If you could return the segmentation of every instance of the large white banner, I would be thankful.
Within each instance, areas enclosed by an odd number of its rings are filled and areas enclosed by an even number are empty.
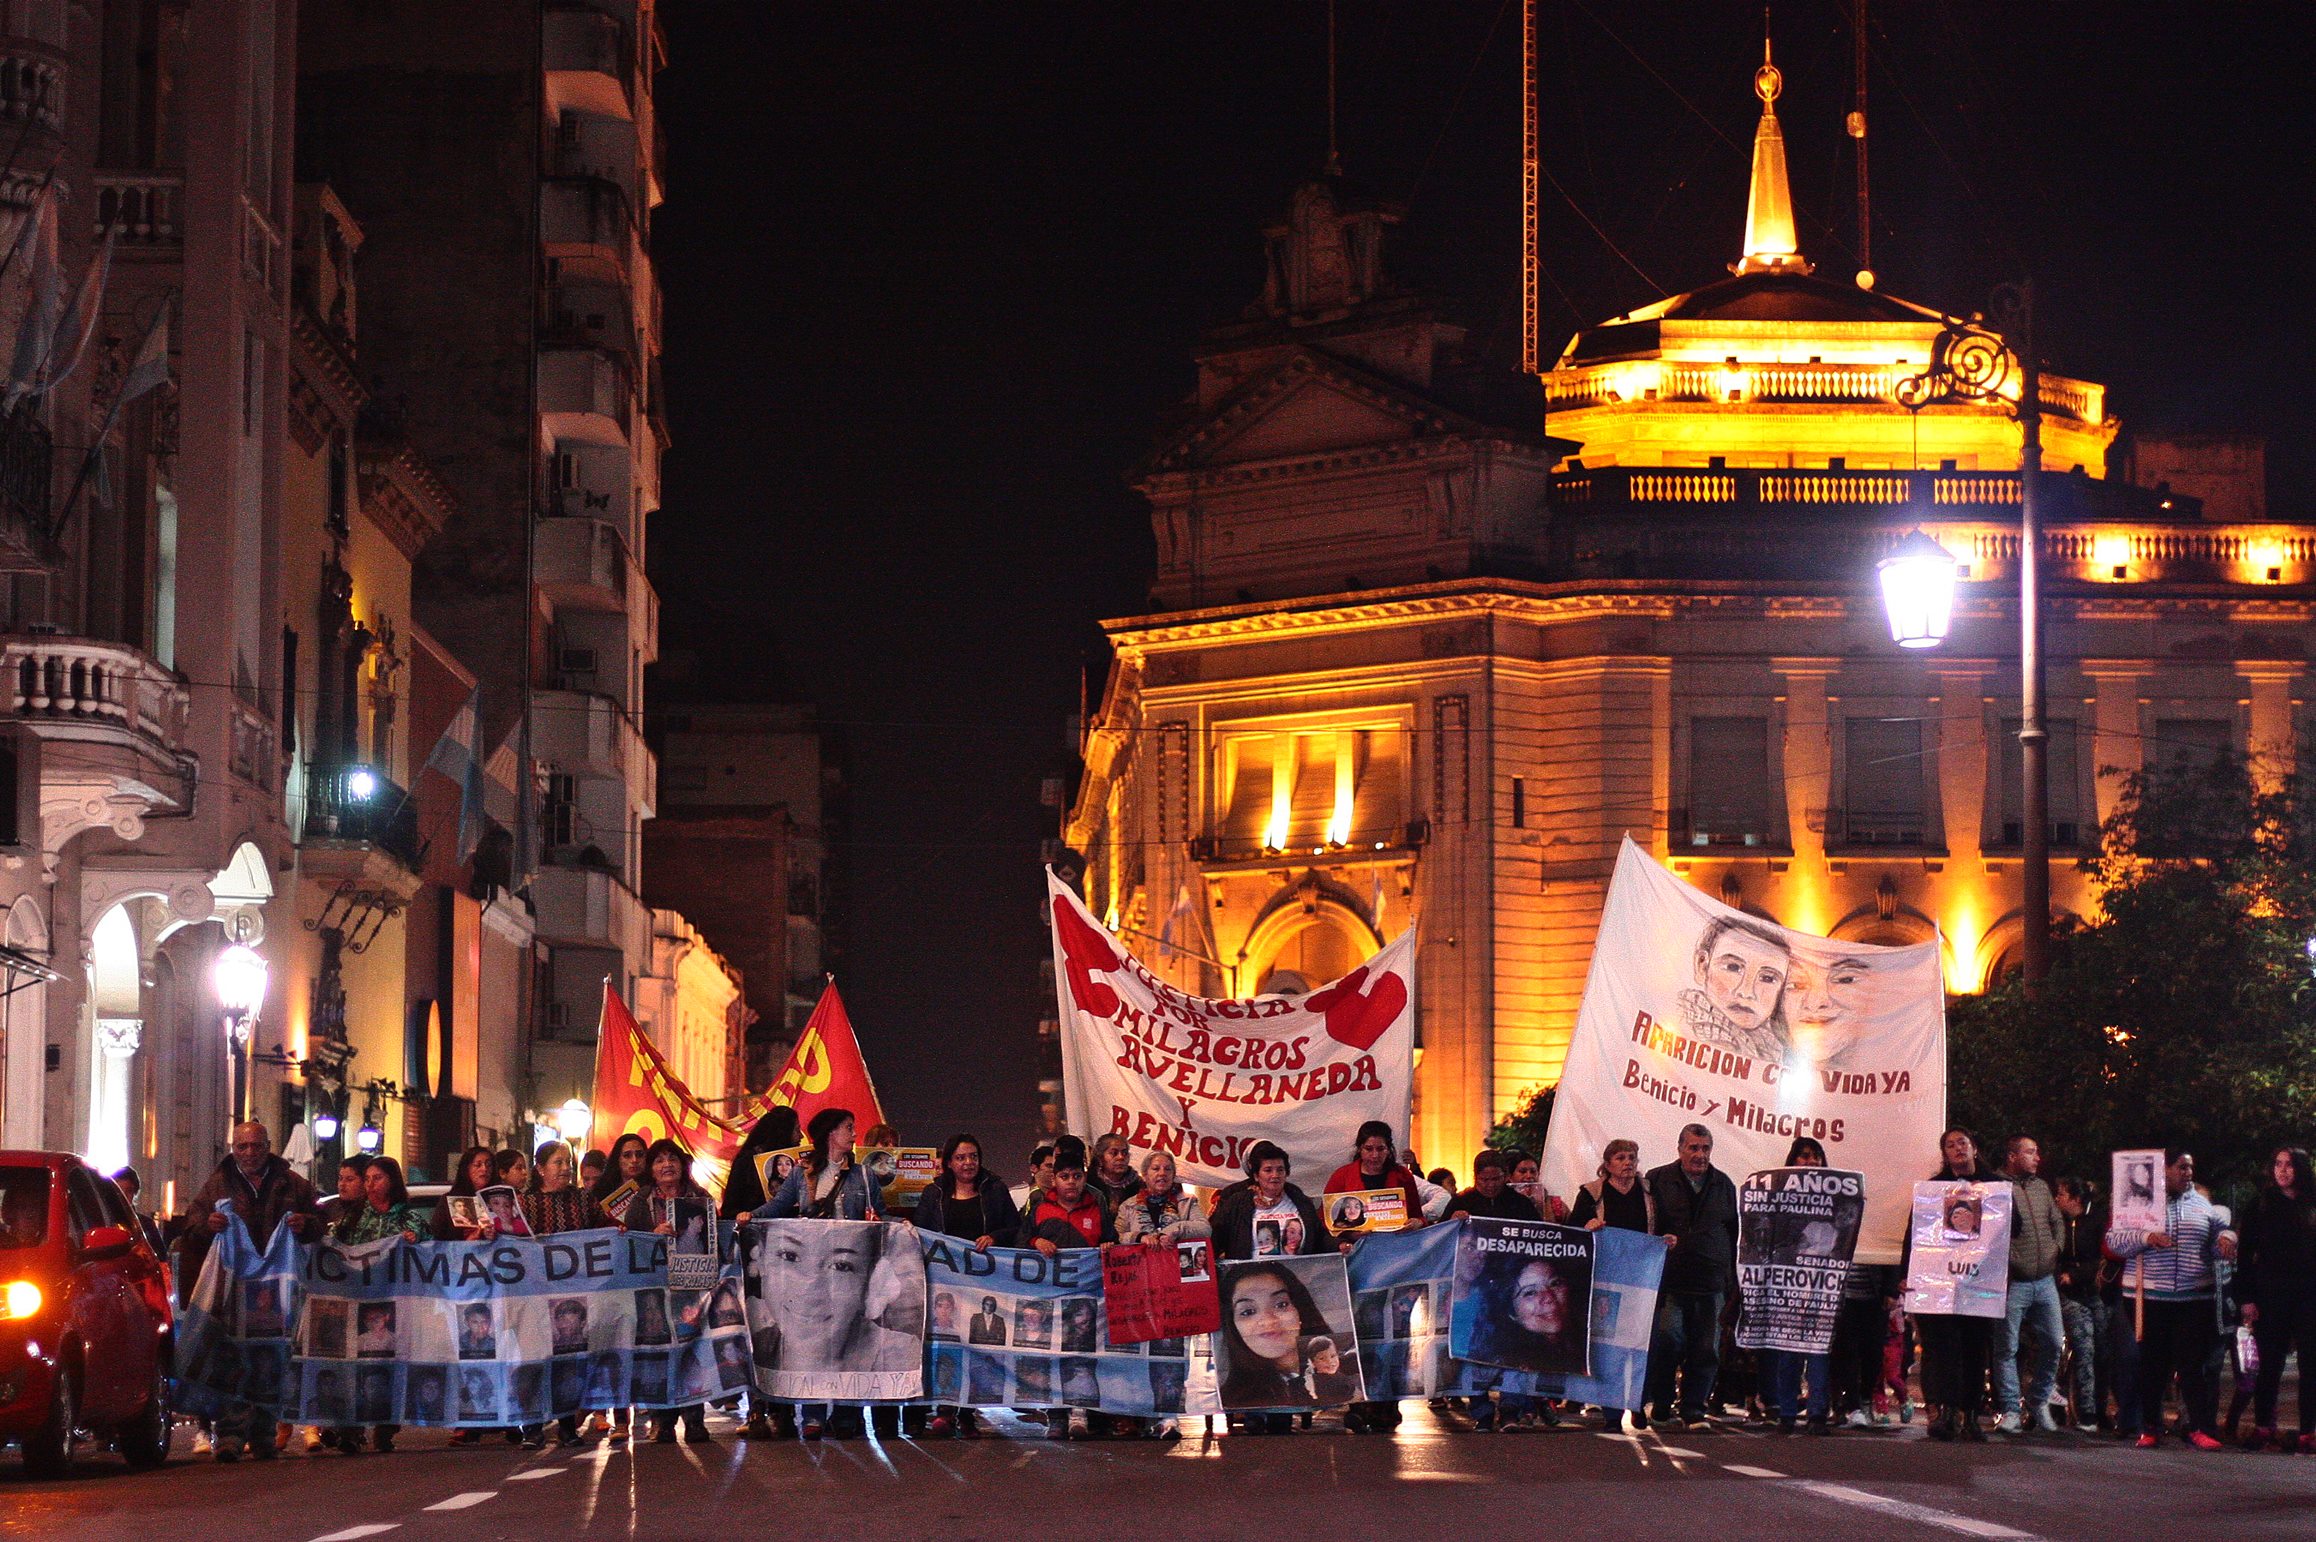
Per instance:
[[[1258,1140],[1270,1139],[1287,1151],[1301,1185],[1313,1193],[1350,1153],[1351,1138],[1362,1121],[1382,1120],[1405,1145],[1412,1089],[1415,1009],[1413,930],[1403,934],[1354,972],[1306,995],[1213,1000],[1188,995],[1143,967],[1048,870],[1067,1108],[1073,1129],[1087,1137],[1116,1132],[1140,1155],[1159,1150],[1174,1156],[1184,1182],[1219,1186],[1243,1178],[1244,1152]]]
[[[1638,1140],[1644,1169],[1675,1160],[1678,1130],[1695,1122],[1715,1133],[1714,1164],[1734,1176],[1783,1165],[1792,1139],[1806,1134],[1822,1142],[1832,1166],[1864,1173],[1866,1209],[1855,1258],[1862,1264],[1898,1263],[1914,1181],[1936,1163],[1947,1098],[1944,1002],[1938,942],[1892,947],[1824,939],[1778,926],[1719,903],[1665,870],[1628,838],[1619,851],[1552,1120],[1542,1176],[1550,1191],[1565,1196],[1593,1177],[1609,1139]]]

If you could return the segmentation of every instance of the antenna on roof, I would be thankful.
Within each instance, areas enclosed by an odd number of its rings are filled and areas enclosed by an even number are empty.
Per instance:
[[[1329,0],[1328,10],[1327,81],[1327,112],[1328,146],[1325,175],[1338,178],[1342,173],[1338,142],[1337,43],[1337,17],[1335,0]]]
[[[1524,0],[1522,46],[1522,281],[1522,369],[1530,375],[1541,373],[1540,306],[1541,263],[1540,248],[1540,104],[1538,92],[1538,0]]]
[[[1854,142],[1859,270],[1855,278],[1859,288],[1871,290],[1875,282],[1871,250],[1870,188],[1868,167],[1867,118],[1868,79],[1867,0],[1853,0],[1853,62],[1854,106],[1845,119],[1845,129]]]

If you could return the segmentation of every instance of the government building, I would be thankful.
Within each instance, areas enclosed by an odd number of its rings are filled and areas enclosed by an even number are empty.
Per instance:
[[[1259,302],[1200,344],[1195,398],[1136,475],[1158,540],[1151,613],[1105,623],[1115,659],[1082,741],[1083,774],[1063,826],[1090,904],[1156,972],[1207,996],[1304,989],[1345,972],[1407,926],[1419,925],[1419,1061],[1413,1139],[1424,1160],[1463,1167],[1493,1121],[1560,1076],[1615,852],[1627,834],[1706,893],[1797,929],[1881,944],[1939,938],[1950,991],[1980,992],[2016,966],[2022,930],[2019,618],[2021,455],[2016,358],[1992,397],[1921,403],[1907,384],[1932,362],[1947,316],[1812,269],[1795,238],[1772,73],[1764,71],[1747,222],[1728,276],[1578,332],[1541,373],[1542,398],[1480,368],[1462,330],[1388,280],[1381,248],[1395,212],[1310,183],[1265,237],[1269,273]],[[2308,651],[2316,614],[2316,523],[2268,517],[2259,447],[2243,440],[2119,439],[2101,385],[2040,375],[2051,898],[2057,917],[2093,915],[2099,900],[2080,864],[2132,770],[2231,749],[2275,776],[2311,752]],[[1875,564],[1914,529],[1936,538],[1958,565],[1951,637],[1934,651],[1893,645]]]

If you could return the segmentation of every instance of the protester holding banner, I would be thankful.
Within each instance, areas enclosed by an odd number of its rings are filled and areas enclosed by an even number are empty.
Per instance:
[[[1394,1138],[1391,1126],[1380,1120],[1369,1120],[1359,1127],[1351,1160],[1335,1170],[1322,1189],[1323,1194],[1357,1193],[1397,1187],[1406,1195],[1407,1215],[1406,1230],[1424,1224],[1423,1203],[1414,1175],[1394,1160]]]
[[[494,1158],[494,1185],[512,1189],[519,1193],[529,1186],[531,1167],[529,1156],[520,1150],[510,1148],[498,1152]]]
[[[849,1110],[826,1107],[812,1116],[806,1130],[809,1150],[767,1204],[755,1212],[755,1219],[807,1218],[857,1220],[883,1219],[886,1215],[881,1189],[854,1158],[855,1118]]]
[[[1032,1248],[1050,1258],[1065,1250],[1109,1246],[1118,1240],[1114,1223],[1099,1194],[1088,1181],[1086,1144],[1075,1135],[1064,1135],[1055,1142],[1053,1184],[1051,1190],[1033,1194],[1021,1221],[1018,1246]],[[1070,1434],[1070,1408],[1065,1405],[1045,1409],[1049,1438],[1067,1440]],[[1112,1430],[1110,1418],[1090,1410],[1087,1425],[1089,1435],[1104,1435]]]
[[[1163,1152],[1154,1152],[1143,1161],[1141,1190],[1118,1207],[1114,1220],[1119,1242],[1127,1244],[1188,1242],[1212,1238],[1211,1223],[1193,1195],[1180,1185],[1175,1160]]]
[[[715,1223],[713,1201],[691,1176],[692,1155],[674,1140],[663,1138],[647,1147],[647,1185],[641,1195],[628,1206],[621,1224],[628,1230],[650,1232],[671,1238],[671,1251],[702,1228],[712,1232]],[[705,1425],[704,1403],[692,1403],[656,1412],[654,1437],[658,1443],[675,1443],[679,1417],[683,1427],[683,1440],[690,1444],[708,1443],[713,1439]]]
[[[330,1240],[343,1248],[398,1238],[412,1243],[431,1239],[431,1228],[412,1205],[400,1164],[390,1157],[374,1155],[364,1173],[365,1203],[330,1230]],[[363,1435],[359,1427],[343,1426],[325,1431],[324,1443],[350,1456],[361,1453]],[[364,1343],[361,1353],[368,1355],[378,1348],[391,1355],[395,1343],[391,1313],[376,1322],[356,1325],[366,1334],[383,1329],[382,1344]],[[390,1452],[400,1426],[382,1421],[371,1429],[371,1442],[380,1453]]]
[[[1923,1392],[1932,1409],[1930,1433],[1933,1439],[1983,1442],[1987,1438],[1979,1422],[1990,1358],[1998,1336],[2000,1320],[1953,1311],[1933,1312],[1914,1308],[1913,1316],[1921,1340]],[[1940,1136],[1941,1165],[1928,1181],[1980,1183],[1997,1181],[1997,1175],[1982,1166],[1976,1136],[1962,1127],[1951,1127]],[[1910,1225],[1902,1272],[1910,1277],[1914,1241]],[[1969,1216],[1971,1230],[1978,1228],[1975,1210]]]
[[[465,1149],[454,1168],[448,1190],[433,1206],[429,1226],[432,1237],[438,1241],[480,1240],[491,1235],[491,1224],[476,1198],[483,1189],[493,1186],[496,1179],[494,1153],[489,1146],[475,1145]],[[453,1204],[454,1200],[470,1201],[465,1205]]]
[[[1266,1261],[1224,1271],[1221,1282],[1222,1328],[1216,1340],[1222,1406],[1251,1434],[1281,1434],[1291,1432],[1294,1415],[1271,1410],[1315,1406],[1320,1400],[1312,1384],[1305,1347],[1318,1338],[1334,1344],[1333,1329],[1301,1274],[1281,1261]]]
[[[1806,1375],[1808,1430],[1816,1436],[1830,1433],[1833,1401],[1831,1335],[1828,1330],[1825,1350],[1809,1351],[1760,1343],[1755,1346],[1771,1408],[1780,1434],[1794,1434],[1801,1414],[1801,1388]],[[1768,1237],[1767,1257],[1772,1266],[1786,1268],[1854,1251],[1856,1224],[1863,1211],[1862,1182],[1852,1210],[1845,1210],[1838,1200],[1826,1222],[1807,1222],[1798,1238]],[[1828,1168],[1825,1150],[1814,1138],[1796,1137],[1786,1156],[1786,1168]],[[1838,1317],[1841,1293],[1838,1285],[1823,1294],[1831,1300],[1830,1315]],[[1741,1231],[1740,1273],[1753,1266]],[[1748,1282],[1747,1314],[1762,1310]],[[1752,1345],[1761,1333],[1741,1331],[1739,1342]],[[1801,1292],[1790,1289],[1778,1293],[1789,1300]],[[1776,1174],[1758,1174],[1747,1182],[1751,1184]],[[1850,1270],[1841,1270],[1844,1283]],[[1823,1227],[1813,1235],[1810,1226]]]
[[[1533,1200],[1510,1186],[1511,1158],[1504,1152],[1492,1148],[1483,1150],[1474,1157],[1472,1187],[1455,1195],[1448,1206],[1448,1219],[1468,1218],[1542,1221],[1544,1216]]]
[[[609,1224],[591,1195],[576,1183],[576,1164],[570,1147],[560,1140],[541,1143],[533,1153],[531,1183],[521,1196],[520,1209],[534,1239],[563,1233],[601,1228]],[[563,1415],[557,1421],[559,1443],[567,1446],[579,1443],[580,1415]],[[545,1447],[545,1423],[523,1426],[522,1437],[527,1448],[537,1450]]]
[[[2055,1273],[2066,1340],[2072,1419],[2078,1430],[2105,1426],[2105,1395],[2111,1374],[2106,1341],[2107,1305],[2100,1289],[2106,1262],[2103,1251],[2104,1224],[2092,1212],[2094,1185],[2076,1176],[2061,1177],[2054,1186],[2054,1202],[2060,1218],[2061,1234]]]
[[[1323,1224],[1317,1206],[1301,1189],[1289,1181],[1291,1166],[1287,1153],[1275,1143],[1258,1140],[1247,1154],[1247,1180],[1225,1190],[1216,1202],[1210,1220],[1218,1251],[1225,1260],[1332,1251],[1338,1246]]]
[[[1141,1190],[1142,1180],[1134,1171],[1132,1150],[1124,1137],[1113,1133],[1106,1133],[1093,1140],[1090,1150],[1093,1165],[1089,1173],[1089,1182],[1114,1216],[1118,1207]]]
[[[2316,1453],[2316,1393],[2310,1389],[2316,1378],[2316,1177],[2307,1148],[2286,1145],[2272,1152],[2269,1179],[2239,1222],[2239,1293],[2243,1299],[2243,1318],[2253,1331],[2259,1359],[2254,1388],[2254,1427],[2246,1442],[2247,1449],[2258,1450],[2274,1442],[2279,1449]],[[2279,1437],[2277,1400],[2286,1358],[2296,1347],[2301,1367],[2297,1432]]]
[[[611,1150],[608,1162],[592,1189],[592,1196],[611,1223],[626,1226],[626,1212],[648,1185],[648,1143],[640,1134],[629,1132],[618,1137]]]
[[[2160,1444],[2164,1400],[2175,1374],[2180,1385],[2183,1439],[2201,1451],[2221,1449],[2216,1429],[2219,1334],[2217,1265],[2236,1256],[2236,1235],[2221,1225],[2209,1201],[2194,1186],[2195,1161],[2191,1152],[2175,1147],[2164,1152],[2165,1219],[2160,1229],[2141,1232],[2120,1224],[2109,1231],[2105,1247],[2117,1259],[2140,1261],[2134,1289],[2144,1289],[2144,1306],[2138,1334],[2141,1429],[2135,1445],[2146,1450]]]
[[[1622,1137],[1608,1142],[1596,1178],[1581,1186],[1566,1223],[1591,1230],[1614,1228],[1646,1233],[1654,1232],[1654,1210],[1649,1188],[1640,1179],[1638,1143]]]
[[[1676,1418],[1691,1428],[1703,1428],[1712,1400],[1720,1362],[1719,1346],[1721,1310],[1734,1286],[1738,1217],[1737,1191],[1727,1175],[1711,1163],[1714,1135],[1704,1125],[1691,1123],[1679,1130],[1678,1159],[1647,1174],[1656,1229],[1669,1249],[1651,1345],[1648,1374],[1650,1419],[1670,1425]],[[1679,1380],[1679,1406],[1674,1403],[1676,1372]]]
[[[1006,1183],[983,1166],[980,1141],[970,1134],[955,1134],[946,1141],[940,1151],[941,1178],[918,1194],[913,1219],[920,1232],[953,1237],[980,1251],[1015,1237],[1021,1220]],[[957,1434],[969,1437],[979,1433],[977,1415],[970,1407],[944,1406],[937,1408],[927,1430],[938,1438]]]
[[[796,1110],[785,1105],[773,1105],[756,1122],[734,1155],[722,1195],[719,1212],[721,1219],[739,1222],[766,1203],[769,1197],[763,1187],[756,1159],[761,1154],[799,1145],[799,1125]]]

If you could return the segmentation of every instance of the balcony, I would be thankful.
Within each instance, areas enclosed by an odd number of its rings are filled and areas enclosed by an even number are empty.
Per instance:
[[[189,728],[189,692],[181,679],[134,648],[101,640],[34,634],[0,636],[0,668],[7,690],[0,698],[0,722],[20,724],[40,742],[38,762],[42,849],[52,853],[82,831],[108,826],[121,839],[138,839],[148,814],[191,808],[200,767],[185,747]]]
[[[95,234],[100,240],[109,230],[120,253],[176,253],[182,249],[184,234],[182,210],[184,197],[183,174],[178,171],[98,171],[93,178],[96,196]]]
[[[1562,412],[1646,401],[1676,402],[1902,406],[1900,386],[1920,373],[1920,366],[1896,363],[1759,362],[1734,364],[1719,362],[1640,359],[1604,363],[1585,368],[1554,371],[1545,378],[1549,411]],[[2041,376],[2041,402],[2046,413],[2094,426],[2105,422],[2103,385],[2049,374]]]
[[[539,359],[539,406],[546,437],[626,448],[629,443],[635,396],[632,372],[617,354],[597,347],[544,350]]]
[[[532,754],[558,773],[616,779],[628,789],[629,801],[649,806],[654,796],[657,762],[632,720],[611,697],[575,689],[532,692]]]
[[[53,496],[53,453],[50,432],[30,408],[0,417],[0,571],[48,568],[60,559],[49,529]]]
[[[539,521],[534,546],[535,582],[559,606],[589,610],[623,612],[628,609],[634,565],[618,527],[604,520],[588,518],[550,518]]]
[[[62,137],[67,58],[60,50],[20,36],[0,37],[0,131],[12,142],[31,131],[56,140]]]
[[[418,803],[408,791],[368,767],[348,766],[317,770],[309,777],[300,845],[305,875],[327,882],[389,893],[404,903],[416,895],[425,849],[419,834]]]
[[[548,178],[541,186],[541,240],[551,258],[593,254],[626,272],[640,247],[632,205],[619,182],[599,177],[576,176]]]
[[[551,944],[612,949],[635,961],[648,958],[650,915],[634,892],[614,873],[601,868],[548,865],[532,876],[530,889],[538,938]]]
[[[630,31],[620,20],[593,8],[553,5],[545,13],[543,47],[548,92],[556,109],[576,110],[620,118],[633,118],[636,51]]]

